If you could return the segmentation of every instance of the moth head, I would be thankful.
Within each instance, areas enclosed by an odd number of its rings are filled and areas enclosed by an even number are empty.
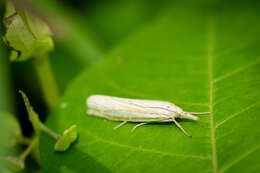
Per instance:
[[[185,112],[181,112],[177,114],[176,117],[177,118],[189,119],[194,120],[198,120],[198,117],[191,114],[192,113]]]

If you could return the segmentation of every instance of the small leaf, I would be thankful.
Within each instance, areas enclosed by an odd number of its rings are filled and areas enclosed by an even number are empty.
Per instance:
[[[14,157],[7,157],[4,159],[7,167],[14,171],[19,171],[23,169],[24,169],[25,165],[24,166],[24,161],[21,159]]]
[[[20,90],[19,93],[21,94],[24,101],[24,103],[26,107],[29,117],[30,122],[31,122],[36,133],[39,134],[41,129],[41,123],[39,119],[38,115],[34,110],[30,103],[29,99],[28,98],[24,92]]]
[[[12,147],[17,144],[18,144],[19,140],[20,137],[22,136],[21,131],[20,125],[18,121],[12,114],[5,112],[0,112],[0,119],[1,123],[4,127],[3,128],[5,129],[3,129],[6,133],[2,134],[4,135],[4,138],[3,143],[4,147]]]
[[[6,30],[6,33],[4,37],[4,40],[6,43],[12,50],[10,57],[10,61],[23,61],[28,59],[31,57],[48,52],[53,49],[54,45],[51,36],[51,32],[48,26],[44,22],[37,18],[24,11],[23,13],[14,13],[4,18],[4,22]],[[23,14],[22,17],[18,14]]]
[[[70,128],[65,130],[63,134],[57,141],[54,148],[57,151],[64,151],[68,149],[72,143],[76,140],[78,135],[77,132],[77,127],[76,125],[72,125]]]

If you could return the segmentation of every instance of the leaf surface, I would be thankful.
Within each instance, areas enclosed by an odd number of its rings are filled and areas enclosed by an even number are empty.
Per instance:
[[[214,173],[227,172],[260,172],[260,129],[259,125],[260,97],[259,87],[260,81],[260,51],[259,46],[260,40],[258,34],[260,27],[259,22],[259,13],[256,7],[233,5],[228,5],[220,8],[207,7],[193,8],[173,8],[133,34],[115,49],[110,52],[105,60],[82,73],[68,88],[60,106],[49,118],[47,124],[59,132],[75,123],[78,127],[79,137],[76,143],[66,153],[58,153],[53,150],[54,140],[43,134],[40,143],[41,157],[41,164],[44,172],[185,172],[210,172]],[[94,94],[111,95],[121,97],[170,101],[191,112],[202,111],[211,111],[211,115],[199,115],[199,121],[178,120],[187,131],[191,134],[192,138],[187,137],[172,123],[158,124],[151,124],[138,128],[133,134],[130,129],[137,123],[130,123],[116,130],[112,128],[120,123],[85,114],[87,113],[86,98]]]

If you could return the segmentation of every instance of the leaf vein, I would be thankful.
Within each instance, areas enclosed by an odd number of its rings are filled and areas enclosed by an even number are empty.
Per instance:
[[[216,127],[217,128],[222,125],[226,122],[230,120],[244,112],[260,104],[260,102],[257,102],[257,103],[250,105],[240,111],[233,114],[228,117],[224,120],[217,124]]]
[[[112,145],[123,148],[127,148],[131,150],[144,152],[151,153],[155,153],[157,154],[170,156],[174,157],[178,157],[191,158],[205,160],[211,160],[211,157],[205,156],[191,155],[177,154],[168,152],[160,151],[152,149],[142,148],[128,145],[119,143],[113,141],[109,141],[97,136],[92,134],[92,133],[85,129],[84,129],[87,134],[92,137],[96,139],[96,140],[107,144]]]
[[[244,159],[251,154],[256,151],[260,148],[260,144],[257,145],[246,152],[232,162],[227,165],[226,166],[222,168],[220,172],[222,173],[229,169],[238,163],[242,160]]]
[[[211,114],[210,120],[211,134],[212,155],[212,160],[213,172],[216,173],[218,172],[217,153],[216,150],[216,144],[215,131],[214,118],[213,109],[214,107],[213,98],[214,100],[213,96],[214,90],[213,92],[214,87],[213,74],[213,52],[214,42],[215,40],[214,35],[215,21],[211,20],[209,22],[209,26],[208,31],[209,29],[208,36],[208,70],[210,86],[209,91],[209,97],[210,102],[209,107]]]
[[[242,67],[236,69],[217,78],[215,80],[214,78],[214,83],[216,83],[222,80],[234,75],[235,74],[247,69],[248,68],[259,63],[260,62],[260,58],[257,59],[257,60],[246,65]]]

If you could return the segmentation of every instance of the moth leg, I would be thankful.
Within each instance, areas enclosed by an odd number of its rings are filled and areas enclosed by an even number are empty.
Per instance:
[[[192,136],[188,134],[178,122],[174,119],[173,118],[173,122],[177,125],[177,127],[181,129],[184,134],[189,137],[190,137]]]
[[[124,121],[122,122],[113,128],[115,130],[119,128],[128,122],[126,121]]]
[[[132,132],[134,132],[136,128],[141,126],[144,125],[149,124],[147,123],[140,123],[136,125],[132,128]]]
[[[194,115],[199,114],[210,114],[212,112],[185,112],[191,114],[196,114]]]

